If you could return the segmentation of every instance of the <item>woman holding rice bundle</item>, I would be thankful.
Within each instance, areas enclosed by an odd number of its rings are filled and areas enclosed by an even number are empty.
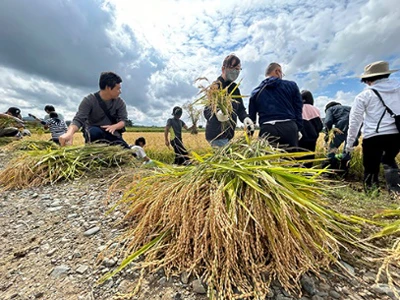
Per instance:
[[[236,55],[230,54],[224,59],[222,67],[222,73],[213,84],[215,88],[210,90],[220,94],[216,97],[223,97],[222,102],[227,99],[226,107],[219,107],[217,111],[213,111],[212,105],[207,105],[204,109],[204,115],[207,121],[206,124],[206,140],[214,147],[222,147],[228,143],[234,136],[235,129],[237,124],[237,117],[245,126],[245,128],[254,131],[254,123],[249,117],[243,104],[243,102],[238,85],[234,82],[238,77],[241,70],[241,61]],[[226,89],[226,95],[220,93],[222,89]]]

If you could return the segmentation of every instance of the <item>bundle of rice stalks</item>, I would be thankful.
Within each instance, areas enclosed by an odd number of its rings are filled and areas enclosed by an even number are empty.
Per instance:
[[[376,282],[378,282],[382,274],[385,274],[390,288],[394,294],[397,299],[400,299],[399,288],[400,290],[400,278],[399,274],[400,266],[400,239],[396,239],[394,243],[392,248],[389,254],[382,260],[382,264],[379,270],[376,278]],[[393,278],[395,274],[396,278]]]
[[[351,157],[349,173],[351,176],[351,178],[362,180],[364,176],[364,170],[363,161],[362,148],[363,147],[359,146],[354,149],[354,150],[351,155]]]
[[[202,96],[196,100],[193,104],[199,104],[210,107],[212,113],[215,114],[220,111],[225,115],[231,115],[233,112],[233,108],[232,103],[236,97],[244,97],[240,96],[233,95],[234,91],[238,88],[241,82],[241,80],[229,94],[228,90],[229,86],[225,88],[221,88],[219,82],[214,82],[206,86],[202,85],[199,85],[200,92],[198,93]],[[207,78],[202,77],[195,80],[198,81],[205,80],[209,83]]]
[[[13,127],[21,127],[21,124],[23,124],[23,121],[19,119],[8,115],[0,114],[0,128]]]
[[[14,137],[0,137],[0,147],[2,147],[16,141],[17,139]]]
[[[397,299],[400,299],[399,288],[400,290],[400,278],[399,274],[400,266],[400,239],[398,238],[394,240],[392,248],[388,250],[388,253],[382,258],[375,259],[375,261],[378,261],[382,263],[380,268],[376,277],[376,283],[379,282],[383,274],[384,274],[387,280],[389,286],[392,291]],[[375,234],[370,237],[370,239],[373,239],[391,236],[397,236],[400,232],[400,220],[397,219],[384,225],[382,230]],[[391,217],[400,218],[400,207],[396,209],[387,209],[375,215],[374,218],[384,218]],[[396,278],[393,276],[396,275]]]
[[[122,238],[124,247],[118,250],[127,257],[114,272],[105,275],[100,281],[108,279],[141,255],[146,254],[143,261],[137,262],[134,268],[147,268],[153,271],[163,267],[167,276],[177,275],[184,271],[201,278],[207,283],[210,297],[215,288],[219,299],[265,297],[273,280],[277,279],[286,290],[295,293],[301,293],[300,278],[306,271],[318,274],[320,269],[329,266],[338,256],[340,241],[352,240],[352,232],[358,227],[345,223],[351,219],[325,208],[322,198],[327,186],[318,176],[324,170],[308,169],[299,167],[300,160],[294,160],[306,153],[286,153],[272,147],[265,141],[254,141],[250,144],[243,143],[231,144],[213,154],[202,156],[194,155],[195,165],[190,167],[165,167],[154,171],[153,175],[137,180],[125,193],[120,203],[128,209],[125,219],[131,228]]]
[[[50,149],[29,151],[24,153],[10,161],[6,168],[0,172],[0,185],[6,190],[17,188],[23,188],[33,186],[38,186],[55,183],[62,180],[72,180],[80,177],[86,173],[91,172],[95,172],[105,168],[117,166],[132,161],[133,157],[132,153],[117,146],[98,145],[94,144],[93,145],[66,147],[54,150]]]
[[[39,150],[43,150],[48,149],[52,150],[59,149],[59,146],[55,143],[51,141],[43,140],[19,139],[21,140],[15,141],[14,142],[3,148],[7,151],[18,151]]]

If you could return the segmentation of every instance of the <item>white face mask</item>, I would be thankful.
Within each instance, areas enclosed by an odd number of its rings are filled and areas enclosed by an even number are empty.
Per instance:
[[[231,81],[231,82],[235,81],[238,77],[240,73],[240,70],[234,69],[228,69],[230,70],[226,70],[226,77],[227,81]]]

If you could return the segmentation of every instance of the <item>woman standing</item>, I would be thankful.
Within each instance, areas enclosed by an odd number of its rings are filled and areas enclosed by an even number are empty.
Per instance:
[[[357,95],[352,106],[350,115],[349,128],[347,140],[346,151],[351,152],[354,148],[348,145],[353,145],[360,127],[364,122],[362,146],[364,173],[364,187],[367,192],[379,187],[379,179],[378,179],[381,161],[384,168],[385,178],[388,189],[396,192],[400,192],[400,178],[398,172],[398,168],[395,158],[399,152],[400,148],[400,134],[395,122],[394,114],[388,112],[388,108],[396,115],[400,115],[400,82],[389,79],[390,74],[399,70],[389,70],[389,64],[383,60],[369,64],[364,68],[364,72],[361,76],[361,81],[368,86],[361,93]]]
[[[314,102],[313,96],[311,92],[307,90],[303,90],[301,93],[303,104],[302,112],[303,124],[303,128],[301,131],[302,137],[299,141],[299,147],[310,151],[315,152],[317,140],[321,131],[323,127],[319,109],[313,106]],[[311,168],[313,164],[312,162],[304,163],[304,167]],[[316,155],[310,155],[303,158],[305,159],[314,159]]]

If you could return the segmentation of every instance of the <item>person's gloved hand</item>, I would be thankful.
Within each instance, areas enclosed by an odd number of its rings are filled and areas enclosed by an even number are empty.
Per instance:
[[[248,117],[246,117],[243,122],[245,127],[247,131],[254,132],[255,128],[253,121]]]
[[[353,152],[355,148],[356,147],[351,147],[346,145],[345,150],[344,148],[344,152],[352,154],[350,153],[354,153]]]
[[[216,114],[216,118],[217,118],[219,122],[227,122],[229,119],[229,115],[225,115],[222,111],[218,111]]]
[[[299,130],[298,135],[298,140],[302,140],[301,139],[303,136],[301,132]]]

